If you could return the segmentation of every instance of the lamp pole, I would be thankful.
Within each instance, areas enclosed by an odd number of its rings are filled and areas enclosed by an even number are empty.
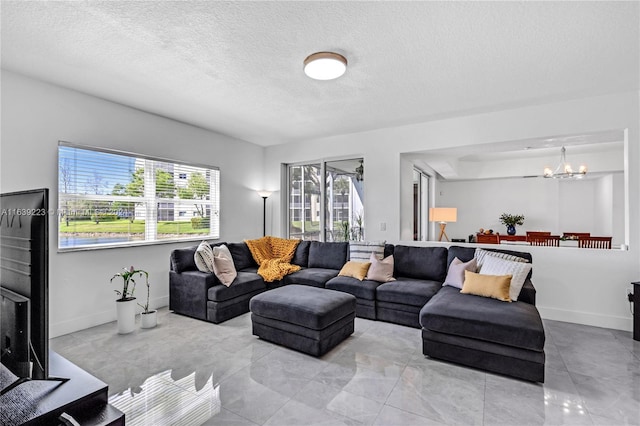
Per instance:
[[[262,197],[263,201],[263,236],[266,236],[266,202],[267,198],[271,195],[272,191],[261,190],[263,191],[257,191],[260,196]]]

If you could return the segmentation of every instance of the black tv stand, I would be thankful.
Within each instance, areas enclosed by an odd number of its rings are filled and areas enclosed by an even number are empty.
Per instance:
[[[58,384],[47,386],[48,380],[31,380],[11,383],[12,389],[3,393],[0,397],[0,404],[3,408],[0,414],[0,424],[43,425],[57,425],[62,424],[59,418],[64,413],[74,419],[81,425],[102,426],[119,426],[125,424],[124,414],[112,406],[108,404],[108,385],[51,350],[49,356],[49,372],[58,378],[64,377]]]

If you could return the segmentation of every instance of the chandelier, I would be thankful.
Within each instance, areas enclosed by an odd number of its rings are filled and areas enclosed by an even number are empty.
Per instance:
[[[559,179],[574,178],[578,179],[583,177],[587,172],[587,168],[585,165],[581,165],[578,170],[579,171],[574,171],[569,163],[566,162],[566,151],[565,147],[561,147],[561,159],[559,164],[554,171],[551,168],[547,167],[544,170],[543,178],[555,178]]]

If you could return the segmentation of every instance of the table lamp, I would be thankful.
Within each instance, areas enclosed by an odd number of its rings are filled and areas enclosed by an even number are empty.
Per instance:
[[[440,226],[440,232],[439,236],[438,241],[442,241],[443,235],[447,241],[450,241],[445,231],[446,226],[447,222],[457,222],[457,208],[442,208],[444,207],[436,208],[429,208],[429,222],[439,222]]]

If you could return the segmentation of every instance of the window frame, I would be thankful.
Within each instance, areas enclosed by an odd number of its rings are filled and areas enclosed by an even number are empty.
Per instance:
[[[220,168],[216,166],[159,157],[126,151],[80,144],[63,141],[58,141],[57,160],[57,184],[56,193],[57,197],[56,234],[56,243],[57,251],[61,253],[66,252],[94,250],[165,244],[180,242],[211,240],[219,240],[220,236]],[[144,239],[120,242],[81,245],[65,247],[60,247],[61,237],[60,231],[61,215],[63,211],[63,200],[72,197],[76,199],[95,200],[110,202],[132,202],[139,203],[143,202],[149,205],[155,205],[156,223],[162,221],[157,219],[157,205],[166,203],[181,204],[188,204],[194,201],[201,201],[197,204],[206,204],[205,209],[211,212],[210,217],[215,224],[209,228],[209,235],[197,235],[183,234],[186,236],[158,239],[156,234],[156,239],[150,240],[148,235],[149,229],[145,225]],[[212,173],[209,179],[210,191],[210,200],[198,200],[182,199],[177,196],[173,198],[163,198],[156,195],[152,197],[145,196],[139,197],[97,194],[82,194],[78,189],[75,193],[62,193],[61,188],[60,165],[61,159],[59,150],[64,147],[121,156],[150,161],[167,163],[173,166],[181,166],[205,169],[205,174]]]

